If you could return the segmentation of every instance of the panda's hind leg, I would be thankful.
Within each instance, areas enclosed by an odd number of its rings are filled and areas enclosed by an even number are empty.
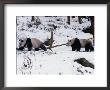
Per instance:
[[[81,47],[78,47],[77,50],[77,51],[81,51],[80,50]]]
[[[90,48],[90,51],[94,51],[94,47],[92,45]]]
[[[32,49],[32,47],[28,47],[28,51],[31,51]]]

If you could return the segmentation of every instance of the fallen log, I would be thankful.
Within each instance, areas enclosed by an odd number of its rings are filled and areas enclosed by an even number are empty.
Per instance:
[[[67,44],[62,44],[60,45],[56,45],[51,47],[52,48],[64,45],[65,45]],[[49,47],[47,47],[47,49],[51,48]]]
[[[67,44],[62,44],[60,45],[56,45],[51,47],[52,48],[64,45],[65,45]],[[15,49],[18,50],[23,51],[21,50],[18,48]],[[46,47],[48,49],[50,49],[50,47]],[[39,50],[41,50],[40,48]],[[26,50],[22,50],[24,51]]]

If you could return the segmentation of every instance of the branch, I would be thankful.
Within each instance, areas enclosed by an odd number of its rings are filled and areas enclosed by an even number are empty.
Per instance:
[[[62,44],[60,45],[56,45],[51,47],[52,48],[64,45],[65,45],[67,44]],[[50,49],[50,47],[46,47],[48,48],[46,49]]]
[[[57,45],[50,47],[52,48],[64,45],[67,45],[65,44],[60,44],[62,45]],[[26,51],[24,50],[20,50],[19,48],[15,48],[20,51]],[[52,51],[49,46],[48,48],[47,46],[47,49],[50,49]],[[41,50],[40,48],[39,50]]]

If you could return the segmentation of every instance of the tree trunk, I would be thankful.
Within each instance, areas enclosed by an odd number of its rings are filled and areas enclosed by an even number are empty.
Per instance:
[[[31,21],[35,21],[35,17],[33,15]]]
[[[70,16],[67,16],[67,22],[70,26]]]
[[[93,33],[93,37],[94,35],[94,16],[90,16],[91,23],[91,27],[90,27]]]
[[[49,49],[53,48],[52,47],[53,41],[53,31],[51,29],[51,36],[50,41],[50,45]]]
[[[91,23],[91,27],[90,28],[93,35],[93,43],[94,41],[94,37],[95,39],[94,34],[94,16],[90,16]]]
[[[78,21],[80,25],[81,23],[81,18],[83,17],[79,16],[78,17]]]

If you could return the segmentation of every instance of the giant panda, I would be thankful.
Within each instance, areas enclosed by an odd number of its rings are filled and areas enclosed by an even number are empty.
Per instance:
[[[86,53],[87,52],[90,51],[94,51],[93,43],[93,39],[89,38],[91,39],[82,39],[74,38],[70,40],[68,40],[67,45],[71,46],[72,47],[72,51],[80,51],[81,48],[85,48]]]
[[[36,52],[37,51],[40,49],[44,49],[42,50],[47,51],[46,47],[44,46],[43,41],[42,43],[39,39],[33,38],[26,38],[18,40],[21,42],[19,42],[19,46],[18,50],[23,50],[24,48],[28,48],[28,51],[31,51],[33,47],[34,48]]]

